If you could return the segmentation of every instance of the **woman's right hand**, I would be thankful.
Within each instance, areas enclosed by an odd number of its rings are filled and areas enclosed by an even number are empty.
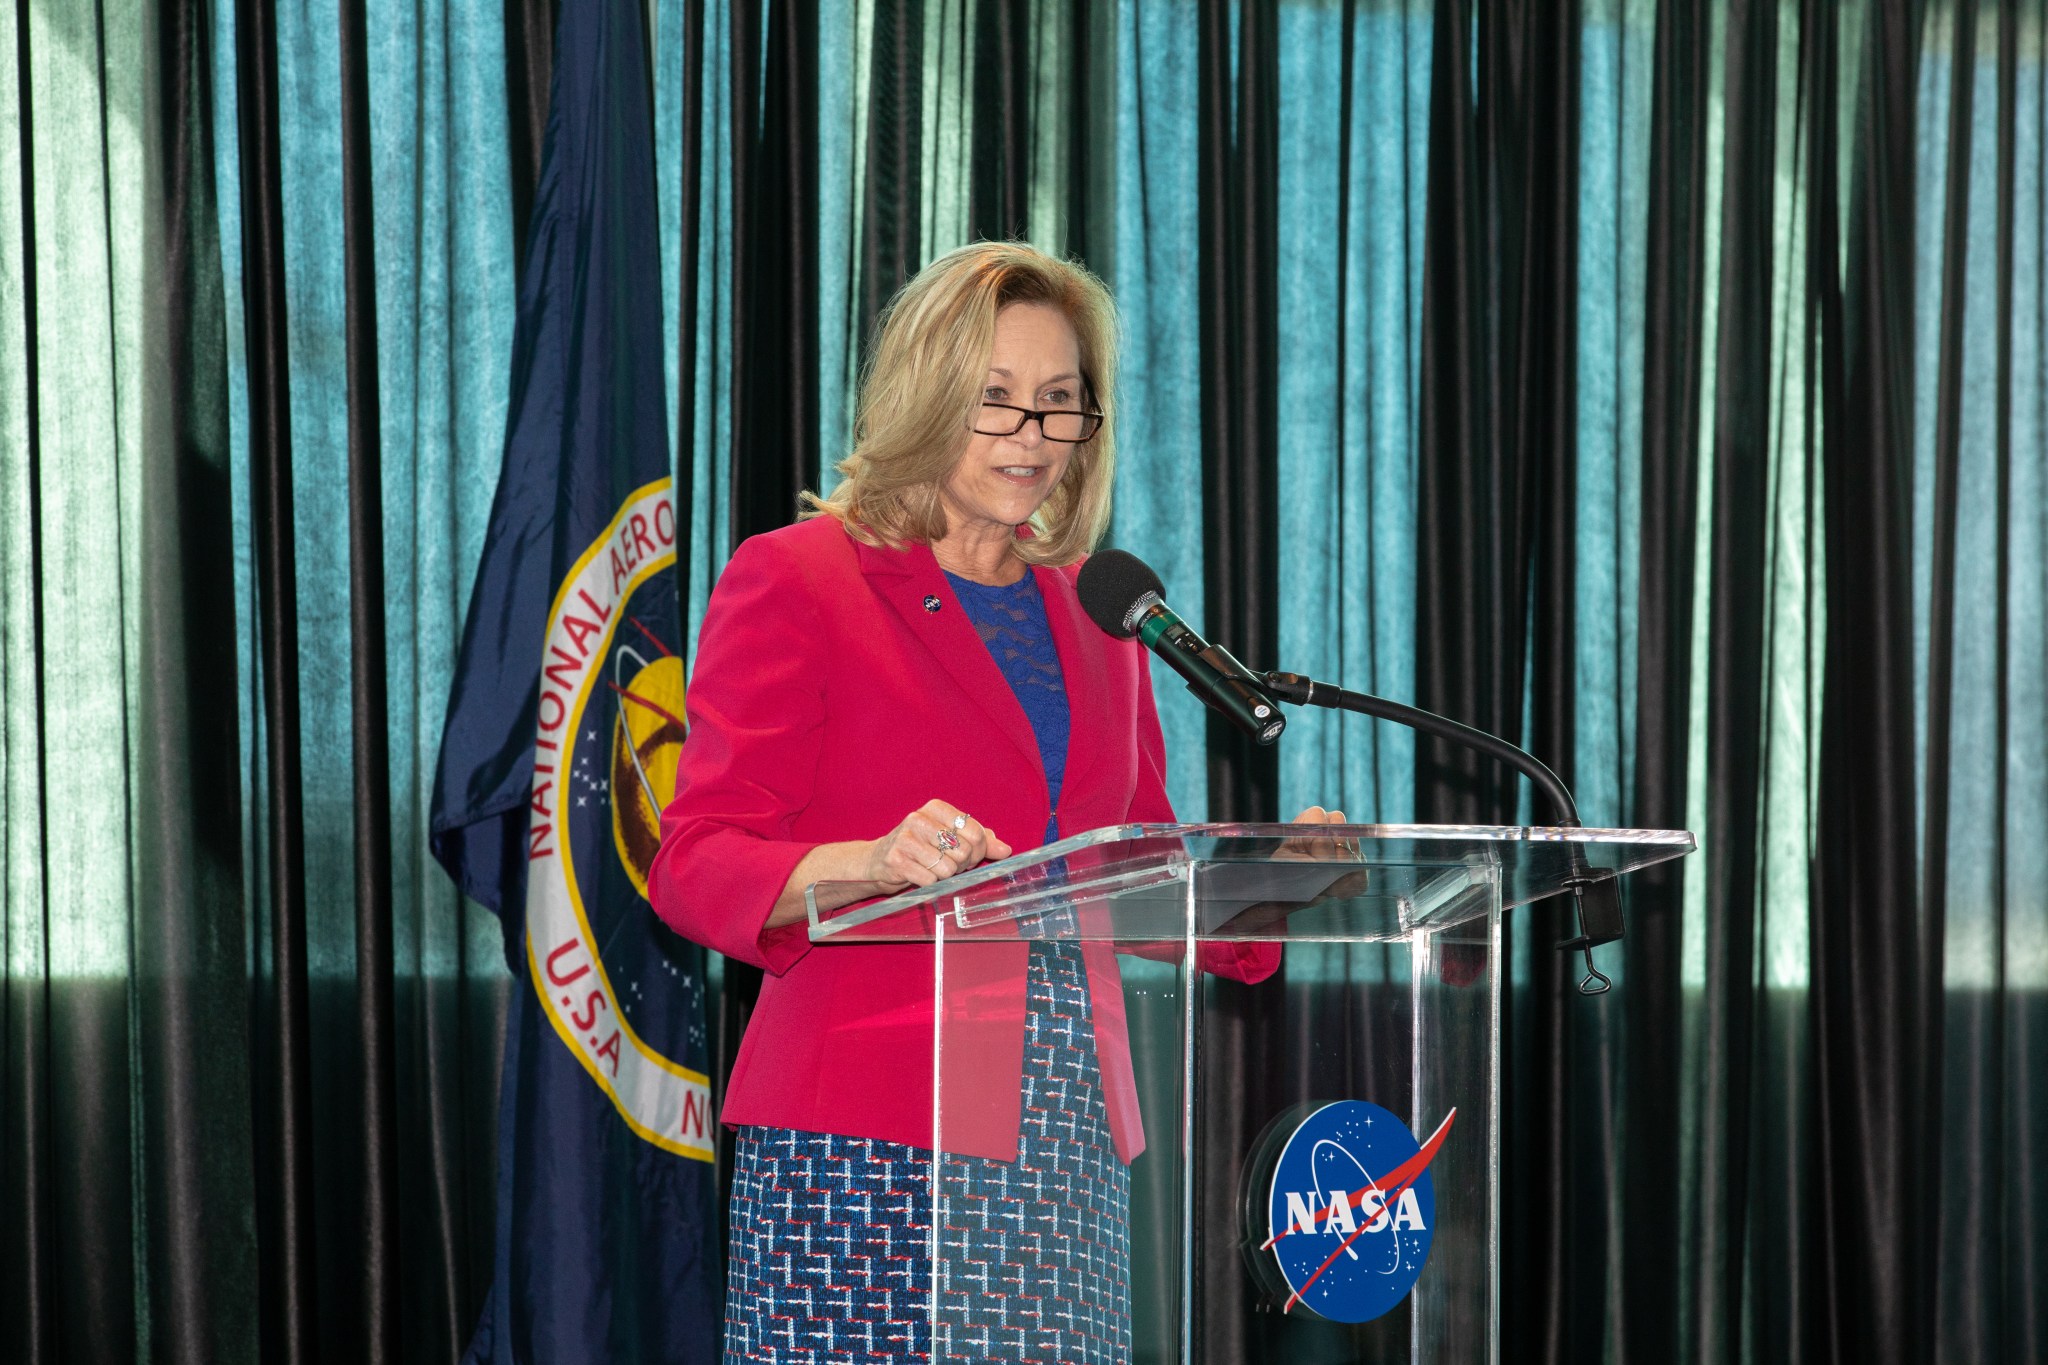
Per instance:
[[[987,860],[1010,857],[1014,849],[978,822],[948,803],[934,799],[908,815],[888,834],[872,842],[853,840],[815,846],[794,866],[764,925],[771,929],[801,923],[808,914],[804,890],[816,883],[830,884],[816,896],[820,911],[832,910],[873,896],[893,894],[912,886],[927,886]]]
[[[865,879],[893,888],[927,886],[986,861],[1010,857],[1014,849],[971,816],[944,801],[933,799],[906,816],[891,832],[869,845]]]

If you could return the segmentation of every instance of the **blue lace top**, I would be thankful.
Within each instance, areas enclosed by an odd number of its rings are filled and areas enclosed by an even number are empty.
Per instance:
[[[1006,586],[987,586],[947,573],[947,580],[1018,699],[1033,729],[1046,777],[1053,813],[1044,836],[1047,842],[1057,838],[1057,809],[1062,787],[1070,730],[1070,714],[1060,665],[1045,608],[1034,574],[1028,571],[1018,583]]]

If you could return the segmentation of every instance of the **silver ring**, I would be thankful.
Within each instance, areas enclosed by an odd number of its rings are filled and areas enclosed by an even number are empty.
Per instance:
[[[951,852],[959,848],[961,842],[951,831],[941,830],[936,834],[935,839],[938,847],[947,852]]]
[[[928,871],[936,871],[940,863],[943,859],[943,855],[935,858],[932,863],[925,865]]]
[[[968,817],[963,813],[957,813],[951,823],[951,827],[953,831],[958,832],[964,831]]]

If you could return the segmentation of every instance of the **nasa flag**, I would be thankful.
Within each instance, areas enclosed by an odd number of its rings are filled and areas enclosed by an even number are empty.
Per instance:
[[[706,1077],[703,952],[660,925],[648,904],[646,880],[684,731],[684,635],[675,574],[677,523],[667,449],[652,148],[643,32],[635,0],[597,0],[561,7],[552,102],[519,296],[503,466],[467,618],[435,779],[432,849],[465,892],[499,913],[514,978],[501,1092],[495,1277],[489,1302],[465,1360],[491,1365],[714,1361],[718,1346],[712,1119]]]

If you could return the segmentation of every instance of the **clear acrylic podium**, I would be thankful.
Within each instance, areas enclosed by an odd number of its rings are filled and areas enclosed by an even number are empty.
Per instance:
[[[1128,1235],[1131,1359],[1137,1362],[1488,1362],[1497,1360],[1501,913],[1586,879],[1612,878],[1693,850],[1685,831],[1448,826],[1182,825],[1101,828],[888,900],[810,914],[815,944],[932,942],[934,1115],[927,1226],[933,1230],[932,1339],[934,1360],[1005,1358],[978,1285],[989,1273],[949,1233],[967,1214],[968,1166],[1001,1158],[1003,1133],[1015,1133],[1022,977],[1030,939],[1074,943],[1086,959],[1104,1092],[1132,1093],[1142,1150],[1130,1160]],[[1373,1170],[1321,1130],[1302,1121],[1340,1100],[1379,1106],[1323,1114],[1389,1112],[1407,1127],[1402,1168]],[[1396,1200],[1401,1178],[1431,1195],[1430,1206]],[[1361,1322],[1359,1304],[1393,1293],[1398,1301]],[[1280,1187],[1305,1168],[1320,1173],[1301,1191]]]

